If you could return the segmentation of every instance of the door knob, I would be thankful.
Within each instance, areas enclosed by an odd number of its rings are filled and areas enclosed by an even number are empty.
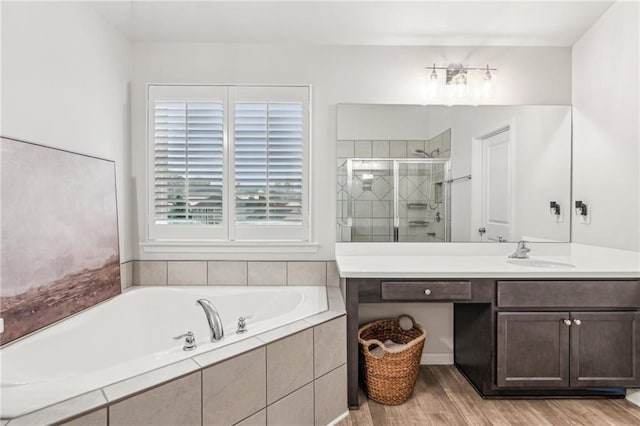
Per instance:
[[[567,319],[564,319],[563,321],[566,326],[571,326],[571,320]]]
[[[573,321],[576,326],[582,325],[581,324],[581,320],[577,319],[573,319],[575,320]]]

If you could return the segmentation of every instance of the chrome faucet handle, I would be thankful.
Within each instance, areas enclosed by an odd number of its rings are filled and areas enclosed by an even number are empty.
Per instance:
[[[238,334],[242,334],[247,332],[246,325],[246,320],[252,318],[253,316],[254,315],[250,315],[246,316],[239,316],[238,321],[236,333]]]
[[[524,240],[520,240],[515,251],[515,252],[508,256],[509,258],[520,259],[528,259],[528,254],[531,250],[530,248],[525,245],[529,242]]]
[[[197,347],[194,334],[190,331],[187,332],[187,333],[177,336],[174,337],[175,340],[180,340],[184,338],[184,343],[183,350],[186,351],[192,350],[196,348]]]

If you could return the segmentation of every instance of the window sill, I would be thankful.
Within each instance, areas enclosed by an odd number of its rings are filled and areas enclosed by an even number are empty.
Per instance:
[[[288,242],[278,241],[243,241],[239,242],[193,241],[151,241],[139,243],[144,253],[255,253],[259,254],[264,253],[317,253],[321,245],[316,242],[300,242],[292,241]]]

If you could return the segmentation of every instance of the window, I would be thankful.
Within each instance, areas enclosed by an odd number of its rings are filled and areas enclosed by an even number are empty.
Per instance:
[[[309,111],[309,87],[207,86],[170,86],[150,85],[148,102],[149,118],[149,240],[309,241],[308,203]]]

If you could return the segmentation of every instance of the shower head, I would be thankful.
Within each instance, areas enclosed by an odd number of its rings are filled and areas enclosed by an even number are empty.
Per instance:
[[[414,152],[417,154],[419,154],[426,158],[436,158],[439,154],[441,149],[437,148],[428,153],[425,151],[420,149],[416,149]]]

